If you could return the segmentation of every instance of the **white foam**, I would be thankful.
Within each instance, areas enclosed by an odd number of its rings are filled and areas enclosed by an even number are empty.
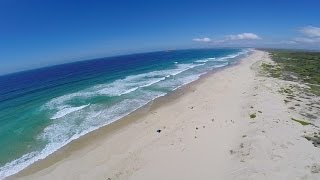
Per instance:
[[[60,110],[68,106],[66,102],[67,102],[73,99],[78,98],[88,98],[92,96],[93,92],[85,91],[78,91],[80,92],[72,93],[68,94],[51,99],[50,101],[45,104],[44,105],[42,108],[43,109],[58,110],[56,109]]]
[[[86,105],[85,105],[77,107],[65,107],[63,108],[59,111],[52,117],[49,119],[55,120],[53,119],[58,119],[67,115],[76,111],[78,111],[84,108],[89,106],[90,104]]]
[[[179,69],[178,67],[179,70],[175,72],[171,73],[173,74],[170,75],[175,76],[190,69],[200,66],[204,65],[204,63],[200,64],[180,64],[178,65]]]
[[[92,91],[97,93],[101,95],[114,96],[118,96],[126,94],[138,89],[137,87],[146,87],[154,84],[163,80],[167,77],[173,75],[173,76],[181,73],[187,70],[196,66],[198,65],[190,64],[177,64],[175,68],[162,70],[154,71],[142,74],[133,75],[127,76],[127,77],[123,79],[117,80],[111,83],[98,86],[92,88]]]
[[[208,59],[204,59],[200,60],[196,60],[195,62],[197,63],[201,63],[208,62],[210,60]]]
[[[244,54],[246,54],[252,50],[249,49],[243,49],[245,50],[241,50],[240,52],[233,54],[228,55],[217,59],[216,61],[224,61],[222,62],[229,60],[227,59],[232,59]]]
[[[97,85],[87,89],[77,92],[61,96],[53,99],[47,103],[44,107],[45,108],[53,110],[59,110],[63,109],[67,105],[70,100],[77,98],[83,99],[84,98],[89,98],[95,96],[119,96],[134,92],[140,87],[146,87],[152,85],[161,81],[168,77],[177,75],[189,69],[199,66],[204,64],[195,64],[189,63],[191,64],[176,64],[174,68],[162,70],[159,70],[141,74],[133,75],[128,76],[123,79],[119,79],[109,83]]]
[[[218,68],[223,67],[228,65],[228,63],[224,63],[222,64],[218,64],[213,66],[213,68]]]
[[[176,63],[175,67],[170,69],[155,71],[142,74],[132,75],[122,79],[109,83],[99,85],[77,92],[58,97],[45,104],[44,107],[53,110],[57,110],[57,113],[51,118],[54,119],[62,118],[57,121],[52,121],[52,124],[46,127],[41,135],[38,136],[39,139],[49,143],[40,151],[31,152],[19,158],[0,167],[0,179],[7,177],[20,171],[28,166],[38,160],[43,159],[68,143],[90,132],[117,120],[125,116],[156,98],[165,95],[165,93],[153,91],[145,91],[145,89],[140,87],[147,87],[159,82],[162,87],[172,87],[174,90],[199,78],[203,73],[181,76],[174,79],[165,80],[171,76],[175,76],[179,74],[195,67],[204,65],[205,64],[180,64]],[[73,107],[67,103],[75,98],[80,98],[84,99],[90,97],[100,95],[115,96],[119,96],[130,93],[135,92],[137,93],[136,99],[125,99],[109,107],[101,105],[90,104],[77,107]],[[214,68],[225,67],[228,63],[225,63],[212,66]],[[235,55],[226,57],[231,58],[236,57]],[[217,60],[219,59],[207,58],[210,60]],[[71,115],[65,118],[69,114]]]
[[[194,81],[198,79],[202,74],[206,74],[208,72],[202,72],[204,73],[189,74],[183,75],[185,76],[180,76],[174,79],[170,79],[166,81],[161,82],[161,84],[159,84],[159,87],[167,89],[171,91],[173,91],[179,88],[184,85]]]
[[[129,89],[121,93],[118,93],[117,96],[119,96],[130,93],[135,91],[140,87],[135,87],[130,89]]]
[[[165,77],[161,78],[160,78],[149,83],[145,85],[139,86],[140,87],[147,87],[159,82],[165,80],[166,78],[167,77],[168,77],[168,76]],[[171,76],[169,74],[169,76],[169,77]]]
[[[154,71],[146,73],[134,75],[127,76],[126,78],[117,80],[110,83],[102,84],[74,93],[69,94],[58,97],[48,102],[44,107],[51,110],[58,111],[58,114],[55,114],[53,118],[63,117],[64,113],[69,113],[74,110],[77,110],[77,108],[73,109],[63,109],[70,106],[73,106],[67,103],[75,98],[84,99],[95,96],[120,96],[131,93],[137,90],[142,87],[147,87],[164,80],[172,76],[175,76],[190,69],[201,66],[210,59],[211,60],[226,62],[228,59],[236,57],[244,53],[249,52],[245,50],[239,53],[229,55],[221,58],[215,59],[214,57],[205,59],[197,60],[197,64],[192,63],[186,64],[175,64],[174,68]],[[213,67],[216,68],[221,66],[219,65]]]
[[[164,80],[168,77],[177,75],[187,70],[204,64],[177,64],[175,68],[163,70],[153,71],[148,73],[135,75],[127,76],[126,78],[119,80],[117,80],[110,84],[102,85],[103,86],[93,88],[95,92],[99,93],[101,95],[114,96],[118,96],[132,92],[136,90],[140,87],[147,87]]]
[[[77,124],[77,116],[64,121],[53,121],[53,124],[46,127],[44,131],[38,138],[49,142],[43,150],[31,152],[13,161],[6,164],[0,168],[0,179],[3,179],[20,171],[37,161],[45,158],[67,144],[76,139],[103,126],[107,125],[127,115],[151,101],[157,98],[165,95],[165,93],[153,92],[148,91],[148,93],[145,93],[142,100],[136,99],[131,100],[127,99],[121,102],[115,106],[109,108],[101,107],[100,108],[101,111],[98,114],[94,111],[89,112],[81,124]]]

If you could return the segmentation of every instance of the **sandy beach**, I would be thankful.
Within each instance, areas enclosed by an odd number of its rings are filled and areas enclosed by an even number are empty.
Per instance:
[[[158,99],[128,116],[118,121],[82,137],[45,159],[38,162],[8,179],[90,179],[113,180],[121,179],[140,180],[215,179],[320,179],[320,156],[319,149],[302,136],[317,131],[317,126],[304,126],[290,119],[302,117],[297,111],[288,109],[288,104],[284,103],[283,96],[278,90],[283,86],[287,87],[288,83],[261,75],[259,68],[262,62],[272,62],[267,52],[255,50],[252,54],[243,59],[237,64],[206,75],[194,82],[164,97]]]

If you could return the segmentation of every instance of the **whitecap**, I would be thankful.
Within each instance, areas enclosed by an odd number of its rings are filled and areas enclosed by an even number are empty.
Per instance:
[[[213,66],[213,68],[218,68],[223,67],[228,65],[228,63],[224,63],[222,64],[218,64]]]
[[[160,78],[156,80],[152,81],[149,83],[145,85],[139,86],[140,87],[147,87],[159,82],[166,79],[166,77],[170,77],[170,75],[167,76],[162,78]]]
[[[199,63],[204,63],[209,61],[209,59],[200,59],[202,60],[197,60],[194,62]]]
[[[52,117],[49,119],[53,119],[52,120],[61,118],[67,115],[76,111],[78,111],[84,108],[89,106],[90,104],[86,105],[85,105],[77,107],[65,107],[60,110]]]
[[[73,140],[78,138],[83,135],[119,119],[125,116],[156,98],[164,95],[167,93],[152,91],[146,91],[146,87],[150,86],[157,83],[161,84],[161,87],[169,87],[174,90],[199,78],[204,73],[190,74],[195,72],[186,73],[181,76],[176,76],[181,73],[193,68],[204,65],[204,63],[198,64],[180,64],[176,63],[171,69],[160,70],[149,72],[143,74],[131,75],[121,79],[111,82],[94,86],[78,92],[72,93],[55,98],[45,104],[44,107],[57,112],[50,119],[58,119],[60,120],[52,121],[37,138],[44,142],[48,142],[44,149],[37,151],[31,152],[15,160],[0,167],[0,179],[11,175],[18,172],[38,160],[46,157]],[[91,104],[76,107],[72,106],[69,102],[76,98],[81,98],[81,100],[95,96],[119,96],[130,93],[135,92],[137,93],[136,99],[125,99],[107,107],[101,105]],[[215,68],[225,66],[229,63],[223,63],[211,66]],[[176,75],[175,79],[167,78]],[[232,58],[232,56],[228,56],[228,58]],[[213,59],[207,58],[210,60],[215,60]],[[66,116],[69,118],[62,118]]]

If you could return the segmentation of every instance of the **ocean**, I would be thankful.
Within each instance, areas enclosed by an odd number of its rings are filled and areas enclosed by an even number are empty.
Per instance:
[[[36,161],[46,157],[72,141],[90,132],[117,120],[125,116],[158,97],[164,96],[182,86],[196,80],[202,75],[212,70],[234,64],[242,57],[250,53],[250,49],[194,49],[190,50],[177,50],[135,54],[89,60],[59,65],[23,72],[0,76],[0,179],[4,178],[20,171]]]

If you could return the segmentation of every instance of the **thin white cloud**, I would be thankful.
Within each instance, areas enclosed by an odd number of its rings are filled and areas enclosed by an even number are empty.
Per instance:
[[[289,44],[287,45],[297,44],[297,41],[293,40],[283,40],[278,43],[280,44]],[[273,44],[274,44],[274,43],[273,42]]]
[[[298,43],[319,43],[320,42],[320,38],[313,38],[299,37],[300,38],[295,38],[294,41]]]
[[[211,42],[211,39],[207,37],[203,37],[205,38],[194,38],[193,41],[200,42]]]
[[[320,43],[320,28],[318,27],[311,26],[307,26],[300,29],[299,32],[303,34],[305,36],[299,37],[297,37],[292,40],[295,42],[301,44],[309,44]]]
[[[307,36],[310,37],[320,37],[320,28],[318,27],[310,26],[308,26],[303,28],[299,31],[301,32]]]
[[[240,33],[242,34],[231,35],[227,35],[223,38],[221,39],[211,39],[207,37],[199,38],[194,38],[193,41],[199,42],[212,43],[216,44],[227,43],[232,43],[233,41],[246,40],[257,40],[262,39],[259,36],[253,33]]]
[[[253,33],[244,33],[240,34],[232,35],[227,35],[226,38],[226,40],[233,40],[231,41],[238,40],[257,40],[262,39],[259,36]]]

